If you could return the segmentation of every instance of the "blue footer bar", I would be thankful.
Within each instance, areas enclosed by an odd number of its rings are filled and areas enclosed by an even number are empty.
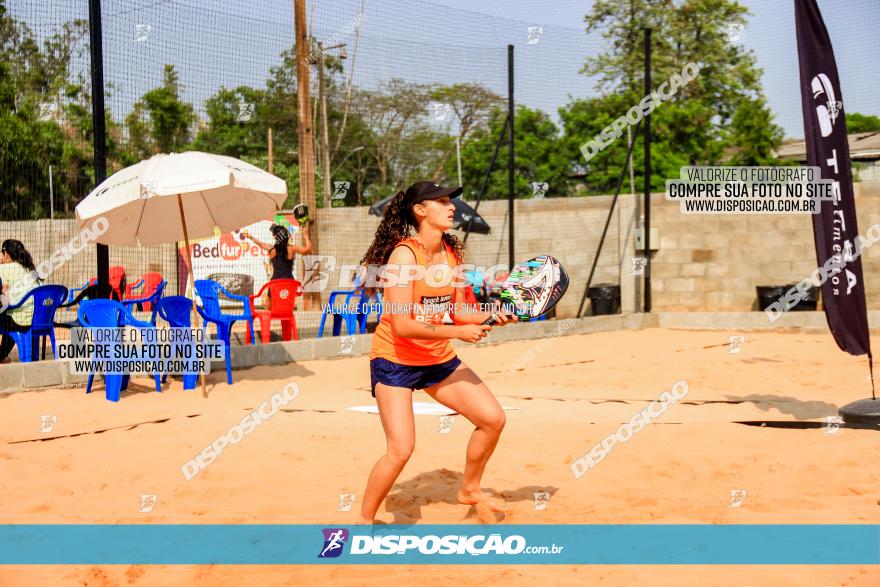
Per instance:
[[[880,525],[413,525],[341,526],[307,525],[211,525],[125,524],[117,525],[0,525],[0,564],[628,564],[734,564],[819,564],[880,565]]]

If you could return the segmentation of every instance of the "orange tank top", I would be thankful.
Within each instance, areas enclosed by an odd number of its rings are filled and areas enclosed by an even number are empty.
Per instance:
[[[370,358],[382,358],[398,364],[417,366],[438,364],[451,360],[456,356],[449,339],[416,339],[397,336],[393,331],[390,323],[391,315],[385,310],[373,335]],[[439,287],[430,285],[423,279],[413,280],[413,299],[409,314],[411,318],[433,324],[442,324],[445,312],[450,308],[454,299],[454,288],[450,280]],[[403,239],[397,246],[406,246],[412,250],[418,264],[428,268],[426,253],[414,239]],[[444,241],[448,265],[454,269],[456,261],[454,250]],[[399,308],[390,310],[396,312],[405,311]]]

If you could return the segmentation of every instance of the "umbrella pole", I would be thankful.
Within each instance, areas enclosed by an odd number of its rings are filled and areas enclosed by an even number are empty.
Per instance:
[[[196,329],[199,327],[198,320],[198,314],[195,299],[194,276],[194,268],[192,263],[191,254],[188,237],[181,194],[177,194],[177,198],[184,237],[186,255],[189,268],[189,279],[192,285],[192,307],[193,323]],[[200,378],[203,397],[207,398],[205,371],[200,371]]]

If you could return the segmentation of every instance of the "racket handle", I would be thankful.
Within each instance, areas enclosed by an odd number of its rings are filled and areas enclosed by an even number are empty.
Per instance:
[[[497,322],[496,316],[494,314],[491,316],[482,323],[482,325],[491,325],[489,326],[496,324]]]

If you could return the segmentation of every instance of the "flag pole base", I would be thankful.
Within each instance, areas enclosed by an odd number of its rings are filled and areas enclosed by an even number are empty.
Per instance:
[[[842,416],[845,423],[855,423],[880,424],[880,399],[872,399],[868,398],[852,402],[840,408],[838,413]]]

